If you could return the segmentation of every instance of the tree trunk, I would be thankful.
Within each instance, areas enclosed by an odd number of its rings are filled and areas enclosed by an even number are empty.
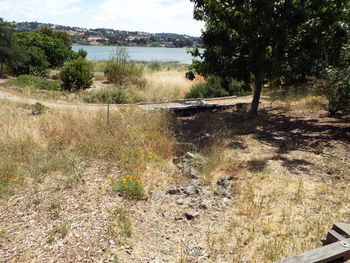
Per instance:
[[[4,66],[2,62],[0,62],[0,78],[4,77],[3,76],[3,70]]]
[[[253,116],[257,116],[258,109],[259,105],[260,97],[264,81],[264,76],[263,72],[258,72],[260,73],[255,74],[255,85],[254,94],[251,106],[250,115]]]

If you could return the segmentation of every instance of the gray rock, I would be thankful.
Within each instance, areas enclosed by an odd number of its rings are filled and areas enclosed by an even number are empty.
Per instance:
[[[189,152],[187,152],[184,156],[184,158],[190,160],[194,160],[203,161],[204,159],[200,154],[196,154]]]
[[[184,163],[183,167],[182,172],[184,175],[194,179],[198,179],[199,177],[199,172],[194,168],[189,165],[191,164]]]
[[[165,197],[165,193],[163,191],[157,190],[153,190],[155,191],[151,191],[150,194],[151,199],[160,200],[158,199],[163,199]]]
[[[210,200],[208,199],[203,199],[200,204],[199,207],[199,208],[203,209],[207,209],[211,207],[211,205],[212,205]]]
[[[182,205],[184,204],[184,199],[180,198],[175,201],[177,203],[175,204]]]
[[[225,187],[221,185],[218,185],[216,191],[215,190],[214,194],[220,196],[225,196],[227,197],[231,195],[231,191],[229,190]]]
[[[196,186],[192,184],[190,184],[186,186],[184,190],[184,193],[187,195],[194,195],[199,194],[200,190],[199,192],[199,187]]]
[[[162,213],[163,217],[166,218],[170,218],[172,215],[170,211],[166,211]]]
[[[205,255],[206,255],[206,251],[202,248],[198,247],[196,247],[192,249],[191,250],[189,253],[190,256],[195,257],[201,257]]]
[[[173,195],[180,194],[181,192],[179,188],[175,185],[170,185],[167,191],[167,193]]]
[[[195,211],[187,211],[185,214],[186,219],[188,220],[192,220],[200,215],[199,214],[199,213]]]
[[[231,186],[232,184],[232,182],[233,178],[231,177],[227,177],[223,178],[217,181],[217,185],[223,186],[223,187],[227,188]]]

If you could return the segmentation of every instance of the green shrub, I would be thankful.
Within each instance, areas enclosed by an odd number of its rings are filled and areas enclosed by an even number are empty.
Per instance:
[[[42,104],[38,102],[36,103],[32,105],[31,104],[32,114],[35,115],[40,115],[44,113],[46,109],[46,107]]]
[[[112,54],[111,59],[107,63],[104,73],[108,80],[119,87],[126,87],[130,84],[135,83],[141,76],[142,72],[138,70],[138,68],[135,63],[129,61],[129,56],[125,48],[120,47]]]
[[[79,49],[77,53],[79,57],[86,58],[87,54],[88,54],[87,51],[81,48],[82,49]]]
[[[343,69],[331,68],[326,69],[326,83],[325,87],[327,96],[329,101],[328,109],[331,114],[337,113],[335,112],[340,111],[346,114],[350,114],[350,66]]]
[[[20,87],[25,88],[33,89],[46,90],[60,90],[61,88],[62,83],[59,81],[51,81],[47,79],[41,77],[37,77],[32,75],[20,75],[18,78],[13,81],[13,84]]]
[[[143,183],[140,175],[131,175],[126,174],[128,175],[115,175],[117,176],[109,175],[109,176],[112,182],[111,181],[112,189],[116,192],[121,193],[125,198],[130,199],[140,199],[144,196],[144,192]]]
[[[160,71],[161,69],[161,64],[158,62],[151,62],[148,66],[151,71]]]
[[[130,94],[126,91],[118,88],[110,89],[107,88],[92,92],[87,95],[83,96],[83,98],[84,102],[89,103],[104,103],[102,104],[109,103],[114,104],[133,103],[139,101],[137,97]]]
[[[184,97],[188,99],[193,98],[205,98],[222,97],[234,95],[242,93],[241,92],[241,83],[237,81],[233,80],[229,80],[231,81],[225,83],[221,78],[217,77],[210,77],[207,82],[194,85],[191,89]],[[226,88],[223,87],[226,86]]]
[[[72,92],[77,90],[86,89],[91,87],[92,83],[93,73],[92,75],[90,65],[86,59],[80,57],[80,58],[73,60],[69,61],[62,67],[61,74],[61,79],[63,82],[63,88]]]

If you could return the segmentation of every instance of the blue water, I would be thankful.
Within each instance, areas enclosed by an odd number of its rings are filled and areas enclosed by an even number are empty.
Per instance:
[[[135,61],[156,62],[177,62],[185,64],[192,64],[192,56],[187,53],[187,48],[173,48],[151,47],[124,47],[126,48],[131,60]],[[102,60],[109,59],[112,51],[117,48],[114,46],[87,46],[75,45],[71,48],[76,51],[82,48],[88,52],[87,58],[91,60]]]

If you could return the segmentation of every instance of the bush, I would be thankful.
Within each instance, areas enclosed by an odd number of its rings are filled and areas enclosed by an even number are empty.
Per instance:
[[[61,88],[61,82],[59,81],[50,81],[44,78],[30,75],[22,75],[13,81],[14,86],[15,85],[24,88],[36,89],[43,90],[60,90]]]
[[[326,92],[329,102],[328,110],[332,115],[338,111],[342,111],[343,113],[350,114],[350,66],[343,69],[331,68],[326,69],[326,82],[325,89],[326,87]]]
[[[119,87],[126,87],[130,84],[137,82],[141,75],[141,73],[138,69],[135,63],[129,61],[129,57],[127,52],[125,48],[119,47],[112,55],[111,60],[107,61],[107,65],[104,71],[104,73],[108,80]]]
[[[84,60],[86,59],[80,57],[80,58],[73,60],[69,61],[62,67],[61,74],[61,79],[63,82],[63,88],[72,92],[77,90],[90,88],[92,84],[92,81],[93,75],[91,72],[90,65],[87,60]]]
[[[107,89],[103,89],[96,91],[95,91],[83,97],[84,102],[89,103],[104,103],[102,104],[109,103],[114,104],[133,103],[139,101],[137,97],[130,94],[126,91],[121,89],[111,89],[105,88]]]
[[[118,175],[114,176],[112,175],[108,175],[111,180],[112,189],[116,192],[121,193],[125,198],[130,199],[141,199],[144,195],[144,190],[142,181],[141,176],[137,175]]]
[[[152,71],[160,71],[161,69],[161,64],[158,62],[151,62],[148,67],[150,67],[148,68]]]
[[[82,49],[79,49],[77,53],[79,57],[86,58],[87,54],[88,54],[87,51],[81,48]]]
[[[229,96],[242,93],[241,92],[241,83],[238,83],[240,82],[234,80],[230,80],[230,81],[225,83],[221,78],[217,77],[210,77],[207,82],[194,85],[191,89],[184,97],[188,99],[193,98],[205,98],[222,97]],[[224,86],[228,86],[225,89]]]
[[[46,107],[42,104],[38,102],[34,103],[36,104],[31,105],[32,113],[34,115],[40,115],[44,113],[46,109]]]

